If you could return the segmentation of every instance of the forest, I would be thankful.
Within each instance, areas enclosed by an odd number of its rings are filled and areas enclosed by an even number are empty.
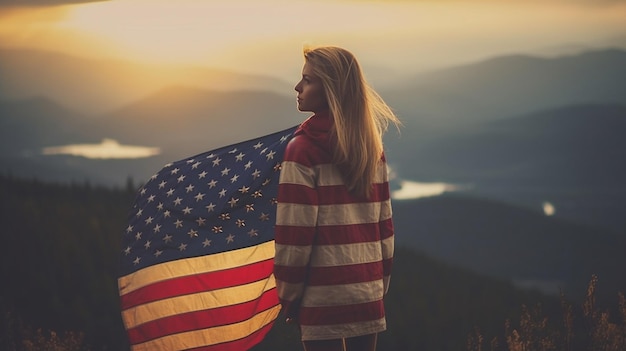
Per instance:
[[[121,236],[136,187],[130,178],[125,188],[111,188],[93,185],[88,182],[68,184],[47,183],[34,179],[22,179],[9,175],[0,175],[0,222],[2,226],[0,237],[5,249],[0,258],[0,278],[3,282],[0,291],[0,350],[128,350],[128,344],[121,320],[116,279]],[[567,296],[551,296],[517,288],[511,283],[482,275],[436,260],[414,249],[401,246],[396,250],[391,290],[386,299],[388,330],[379,336],[379,350],[623,350],[626,346],[626,305],[623,294],[616,291],[606,307],[594,298],[598,278],[591,276],[585,301],[569,300]],[[299,348],[298,334],[294,327],[285,325],[279,317],[272,331],[254,350],[293,350]]]

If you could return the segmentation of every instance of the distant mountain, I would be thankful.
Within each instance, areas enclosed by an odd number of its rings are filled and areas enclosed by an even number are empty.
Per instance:
[[[115,138],[123,142],[159,146],[169,155],[180,158],[221,146],[259,136],[290,127],[302,122],[308,115],[297,112],[295,100],[272,92],[245,90],[233,92],[215,91],[184,87],[169,87],[135,103],[129,105],[112,113],[99,117],[92,126],[93,130],[97,130],[101,135]]]
[[[2,49],[0,53],[0,99],[21,99],[42,96],[52,100],[62,105],[87,115],[100,114],[136,101],[170,85],[182,85],[214,90],[267,90],[289,94],[292,90],[291,84],[268,76],[244,74],[222,70],[197,67],[182,67],[163,65],[150,65],[124,61],[87,59],[54,52],[30,50],[12,50]]]
[[[602,282],[601,290],[608,294],[603,297],[614,298],[614,291],[626,291],[626,277],[623,272],[626,261],[623,251],[626,246],[626,237],[595,228],[579,225],[553,217],[548,217],[537,211],[533,211],[493,201],[455,196],[442,196],[416,200],[394,202],[394,223],[396,227],[396,239],[398,244],[408,246],[441,260],[463,268],[515,282],[521,286],[538,288],[554,294],[562,287],[568,296],[581,298],[591,274],[597,274]]]
[[[78,142],[84,140],[82,133],[75,128],[82,122],[83,117],[76,113],[67,109],[48,99],[40,97],[21,100],[0,100],[0,156],[8,156],[27,155],[39,152],[41,147],[64,143],[70,140]]]
[[[431,128],[456,128],[481,121],[506,118],[566,105],[593,104],[626,104],[626,51],[617,49],[607,49],[553,58],[543,58],[519,55],[498,57],[480,62],[418,75],[410,78],[403,84],[394,89],[383,91],[382,94],[397,111],[407,124],[406,134],[416,135],[415,139],[428,138],[432,133]]]
[[[451,182],[467,187],[464,191],[469,194],[539,209],[542,203],[547,201],[557,208],[556,215],[622,233],[626,232],[626,219],[623,202],[626,195],[626,141],[626,106],[612,105],[580,105],[559,108],[497,121],[480,123],[447,133],[441,133],[433,140],[423,141],[418,145],[407,148],[398,148],[397,144],[390,146],[389,157],[396,171],[403,177],[422,180]]]
[[[478,123],[460,130],[438,135],[437,139],[405,152],[397,152],[393,155],[402,163],[401,169],[403,174],[425,179],[439,177],[452,181],[466,181],[490,183],[504,179],[528,184],[577,185],[626,185],[626,163],[618,161],[626,159],[626,105],[572,105],[491,122]]]

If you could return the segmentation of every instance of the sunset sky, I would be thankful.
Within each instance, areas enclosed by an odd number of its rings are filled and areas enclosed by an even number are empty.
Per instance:
[[[114,58],[155,63],[190,64],[234,69],[239,71],[275,75],[289,80],[301,67],[301,49],[304,44],[328,44],[344,46],[357,54],[365,66],[385,67],[396,73],[413,72],[478,60],[500,54],[521,53],[548,55],[576,52],[587,48],[610,47],[626,47],[626,1],[567,1],[563,0],[529,1],[371,1],[251,0],[207,1],[123,0],[50,6],[42,5],[61,1],[29,1],[35,6],[17,7],[11,3],[24,4],[28,1],[0,1],[0,48],[34,48],[64,52],[85,57]]]

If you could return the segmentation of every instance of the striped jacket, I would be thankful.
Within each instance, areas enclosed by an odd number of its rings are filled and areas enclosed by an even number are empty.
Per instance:
[[[332,164],[332,144],[329,132],[333,120],[328,116],[314,115],[302,124],[288,145],[283,160],[278,193],[278,205],[275,234],[276,253],[274,270],[279,298],[287,317],[297,317],[301,328],[302,340],[318,340],[344,338],[379,332],[386,329],[383,297],[388,290],[394,247],[393,229],[387,172],[384,157],[381,161],[373,192],[369,199],[357,198],[348,192],[338,168]]]

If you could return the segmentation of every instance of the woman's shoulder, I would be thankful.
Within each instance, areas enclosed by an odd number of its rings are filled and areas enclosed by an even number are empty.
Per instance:
[[[330,155],[314,140],[305,134],[300,134],[292,138],[288,144],[285,151],[284,160],[297,162],[309,166],[313,166],[317,164],[326,163],[330,162]]]

